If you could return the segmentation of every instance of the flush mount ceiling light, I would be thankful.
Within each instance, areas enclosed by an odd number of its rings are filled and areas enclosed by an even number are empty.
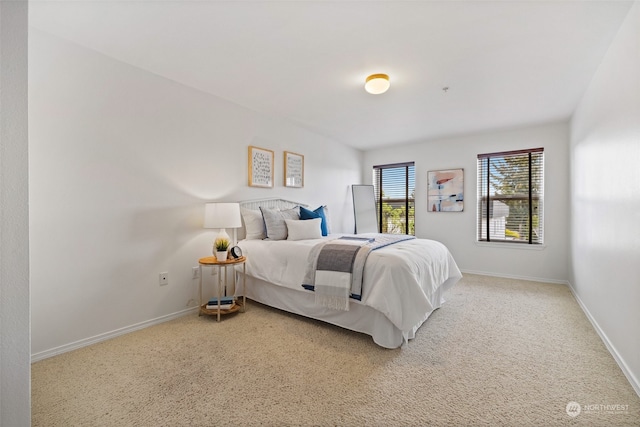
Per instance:
[[[365,86],[365,90],[369,93],[374,94],[381,94],[387,91],[390,86],[389,77],[387,74],[372,74],[366,78]]]

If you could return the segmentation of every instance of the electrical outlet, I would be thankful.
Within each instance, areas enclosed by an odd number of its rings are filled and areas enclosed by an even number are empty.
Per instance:
[[[159,283],[161,286],[164,285],[168,285],[168,272],[162,272],[160,273],[159,274]]]
[[[192,267],[192,277],[193,279],[197,279],[199,276],[199,267]]]

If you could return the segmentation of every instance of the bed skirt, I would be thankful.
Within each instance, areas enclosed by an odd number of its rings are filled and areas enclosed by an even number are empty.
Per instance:
[[[400,347],[411,339],[415,338],[415,334],[418,329],[436,309],[440,307],[444,301],[441,294],[442,288],[437,289],[434,300],[439,301],[439,305],[429,312],[425,314],[420,322],[407,331],[401,331],[382,313],[357,301],[352,300],[349,311],[336,310],[317,305],[313,291],[302,290],[298,291],[293,289],[273,284],[247,275],[246,280],[246,297],[263,304],[282,310],[335,325],[350,330],[366,334],[372,337],[374,342],[381,347],[393,349]],[[242,286],[236,292],[242,295]]]

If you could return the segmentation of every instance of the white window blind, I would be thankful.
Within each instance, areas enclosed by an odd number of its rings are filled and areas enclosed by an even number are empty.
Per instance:
[[[378,224],[378,228],[381,233],[400,234],[408,234],[415,235],[415,169],[414,162],[397,164],[373,166],[373,178]]]
[[[477,184],[478,192],[477,241],[535,244],[544,243],[543,230],[544,148],[531,149],[515,151],[484,154],[479,154],[477,160],[478,180]]]

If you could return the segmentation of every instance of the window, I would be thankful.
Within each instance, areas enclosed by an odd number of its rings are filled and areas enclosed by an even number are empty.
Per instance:
[[[544,155],[543,148],[485,154],[478,155],[478,185],[477,241],[535,244],[543,244],[543,217]]]
[[[378,229],[381,233],[402,234],[408,234],[415,235],[415,171],[414,162],[378,166],[373,166],[373,177],[378,225]]]

